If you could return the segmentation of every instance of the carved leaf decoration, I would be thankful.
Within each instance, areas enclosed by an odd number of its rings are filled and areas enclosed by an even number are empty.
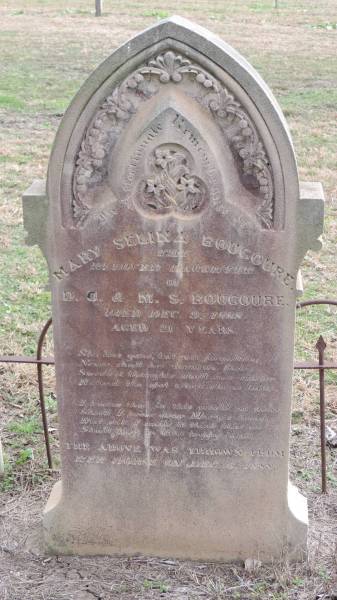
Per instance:
[[[158,74],[160,79],[161,83],[167,83],[171,80],[176,83],[178,83],[182,80],[183,74],[185,71],[184,67],[190,66],[190,61],[180,55],[176,55],[173,51],[167,51],[164,55],[160,55],[155,58],[149,61],[149,66],[152,70],[150,72]]]
[[[176,204],[175,198],[176,194],[176,182],[169,174],[165,169],[162,174],[162,180],[164,184],[165,188],[165,194],[168,199],[174,204]]]
[[[233,95],[228,92],[226,88],[222,88],[217,94],[212,95],[209,101],[209,106],[212,111],[216,113],[218,117],[222,118],[226,118],[230,113],[234,114],[240,108],[240,104],[234,99]]]
[[[173,179],[178,179],[182,176],[188,172],[187,166],[182,164],[175,165],[173,164],[169,164],[168,167],[168,171],[170,175]]]
[[[89,212],[89,208],[87,206],[80,204],[76,202],[73,207],[74,217],[80,222],[82,222],[85,218]]]
[[[272,209],[272,205],[271,207],[270,202],[267,201],[261,205],[258,209],[257,212],[261,220],[264,224],[267,229],[271,229],[272,219],[273,214]]]

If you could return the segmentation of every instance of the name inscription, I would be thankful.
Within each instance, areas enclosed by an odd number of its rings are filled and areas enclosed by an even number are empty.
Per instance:
[[[158,250],[157,258],[181,258],[186,257],[185,247],[198,238],[202,248],[211,248],[249,263],[249,265],[241,268],[236,265],[226,265],[222,267],[203,265],[184,266],[181,263],[170,268],[177,273],[208,273],[206,272],[249,274],[253,273],[255,266],[275,278],[283,285],[293,290],[296,282],[296,277],[290,273],[271,258],[261,253],[245,247],[240,242],[212,237],[208,235],[193,235],[183,229],[165,229],[156,231],[127,233],[123,237],[111,239],[115,250],[119,251],[133,248],[150,246],[160,246],[162,250]],[[101,250],[97,246],[82,251],[75,258],[69,259],[66,266],[61,266],[52,272],[55,278],[60,281],[83,266],[93,261],[100,256]],[[99,263],[92,269],[101,270],[119,270]],[[146,270],[146,266],[130,264],[130,267],[121,270]],[[162,265],[157,265],[156,270],[160,270]],[[166,245],[173,247],[163,250]]]
[[[261,353],[261,323],[276,318],[287,308],[294,277],[265,255],[251,251],[240,244],[212,236],[174,229],[127,233],[111,239],[107,248],[93,247],[79,254],[53,273],[60,283],[60,295],[71,317],[71,303],[94,321],[100,334],[77,346],[77,355],[70,358],[69,382],[77,399],[73,415],[73,436],[68,437],[66,449],[74,462],[109,467],[205,469],[255,471],[274,471],[286,458],[286,450],[273,447],[265,432],[272,431],[279,419],[279,410],[274,401],[280,386],[274,353]],[[81,267],[81,278],[71,279]],[[125,253],[125,259],[118,260],[119,253]],[[183,252],[188,247],[188,258]]]

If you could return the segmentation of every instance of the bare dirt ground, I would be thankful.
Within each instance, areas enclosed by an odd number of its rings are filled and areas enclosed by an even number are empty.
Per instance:
[[[261,73],[279,100],[287,118],[295,144],[302,180],[323,180],[327,200],[323,251],[317,255],[310,253],[304,261],[305,298],[324,296],[336,297],[337,265],[336,256],[337,176],[336,172],[337,96],[337,11],[336,0],[307,0],[279,1],[279,11],[273,10],[274,1],[236,0],[183,1],[171,0],[166,2],[105,0],[103,18],[93,18],[93,2],[82,0],[3,0],[0,5],[0,44],[2,60],[0,71],[0,172],[2,183],[0,210],[1,277],[0,296],[0,354],[33,354],[39,329],[50,314],[50,300],[45,288],[47,279],[45,266],[37,248],[24,248],[20,195],[33,179],[45,177],[51,143],[65,108],[86,77],[116,46],[157,20],[175,13],[189,18],[212,30],[243,53]],[[37,399],[35,372],[31,366],[0,366],[0,427],[5,450],[6,473],[0,487],[0,600],[70,600],[164,598],[175,600],[215,599],[242,600],[337,600],[337,450],[328,450],[328,496],[320,495],[320,462],[317,376],[296,371],[290,467],[292,479],[308,498],[310,517],[308,561],[290,565],[286,555],[279,563],[261,566],[250,572],[241,564],[210,564],[142,557],[93,558],[47,557],[41,551],[41,514],[52,485],[60,474],[49,474],[46,465]],[[298,318],[296,354],[300,360],[310,360],[318,334],[322,332],[329,344],[329,359],[336,358],[337,336],[335,311],[328,309],[322,311],[308,311]],[[45,371],[46,397],[54,460],[58,468],[58,431],[53,369],[49,366]],[[337,431],[337,378],[330,374],[327,378],[327,421]],[[52,354],[52,344],[48,342],[45,354]]]
[[[41,554],[41,508],[50,485],[33,490],[29,489],[3,502],[1,509],[0,598],[4,600],[110,600],[114,599],[129,600],[136,598],[169,598],[173,600],[224,599],[239,600],[258,599],[337,600],[337,559],[336,552],[337,518],[337,495],[320,496],[316,493],[309,495],[310,513],[309,561],[304,563],[290,564],[285,555],[280,562],[261,566],[252,571],[245,570],[242,564],[224,564],[200,563],[140,556],[131,558],[123,557],[50,557]]]

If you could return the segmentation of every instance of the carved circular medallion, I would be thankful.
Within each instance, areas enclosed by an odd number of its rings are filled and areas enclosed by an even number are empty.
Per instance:
[[[145,178],[141,181],[134,205],[148,216],[170,215],[177,216],[194,217],[200,214],[206,206],[208,202],[209,195],[204,181],[193,172],[193,161],[188,151],[177,144],[161,144],[154,149],[147,161]]]

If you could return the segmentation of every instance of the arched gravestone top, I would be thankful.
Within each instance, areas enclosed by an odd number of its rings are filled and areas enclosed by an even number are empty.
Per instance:
[[[205,125],[221,130],[236,162],[248,205],[263,228],[282,230],[293,222],[295,214],[289,214],[289,223],[285,223],[285,198],[295,207],[298,192],[297,171],[292,145],[284,118],[269,89],[254,69],[232,48],[205,30],[179,17],[173,17],[147,30],[114,52],[88,79],[71,104],[60,127],[50,164],[49,179],[49,197],[59,204],[62,169],[64,180],[68,174],[70,188],[74,161],[77,155],[77,168],[75,172],[75,183],[71,191],[65,187],[64,200],[61,207],[63,224],[70,225],[74,215],[77,222],[83,222],[87,209],[84,186],[92,190],[93,182],[109,168],[106,161],[117,152],[115,146],[121,131],[125,128],[134,115],[138,115],[139,125],[129,136],[140,134],[143,119],[152,107],[164,112],[165,104],[161,106],[162,98],[166,98],[167,108],[182,116],[191,109],[190,97],[195,100],[192,115],[197,122],[204,109],[209,113]],[[103,162],[102,166],[94,165],[95,158]],[[148,128],[156,115],[151,113]],[[80,140],[83,146],[78,157]],[[119,168],[119,162],[111,167]],[[110,139],[105,138],[108,130]]]
[[[51,272],[56,369],[63,479],[55,486],[44,514],[46,546],[53,552],[86,554],[133,553],[221,560],[254,557],[269,559],[280,555],[287,546],[297,557],[306,550],[306,508],[304,499],[287,483],[296,278],[300,262],[308,247],[315,247],[322,228],[322,198],[319,183],[302,186],[299,193],[296,164],[287,126],[277,103],[261,78],[239,54],[205,30],[175,16],[145,31],[114,52],[88,79],[70,106],[60,126],[50,160],[47,190],[49,223],[32,226],[29,210],[40,194],[34,185],[24,196],[25,222],[31,243],[38,242],[46,254]]]

